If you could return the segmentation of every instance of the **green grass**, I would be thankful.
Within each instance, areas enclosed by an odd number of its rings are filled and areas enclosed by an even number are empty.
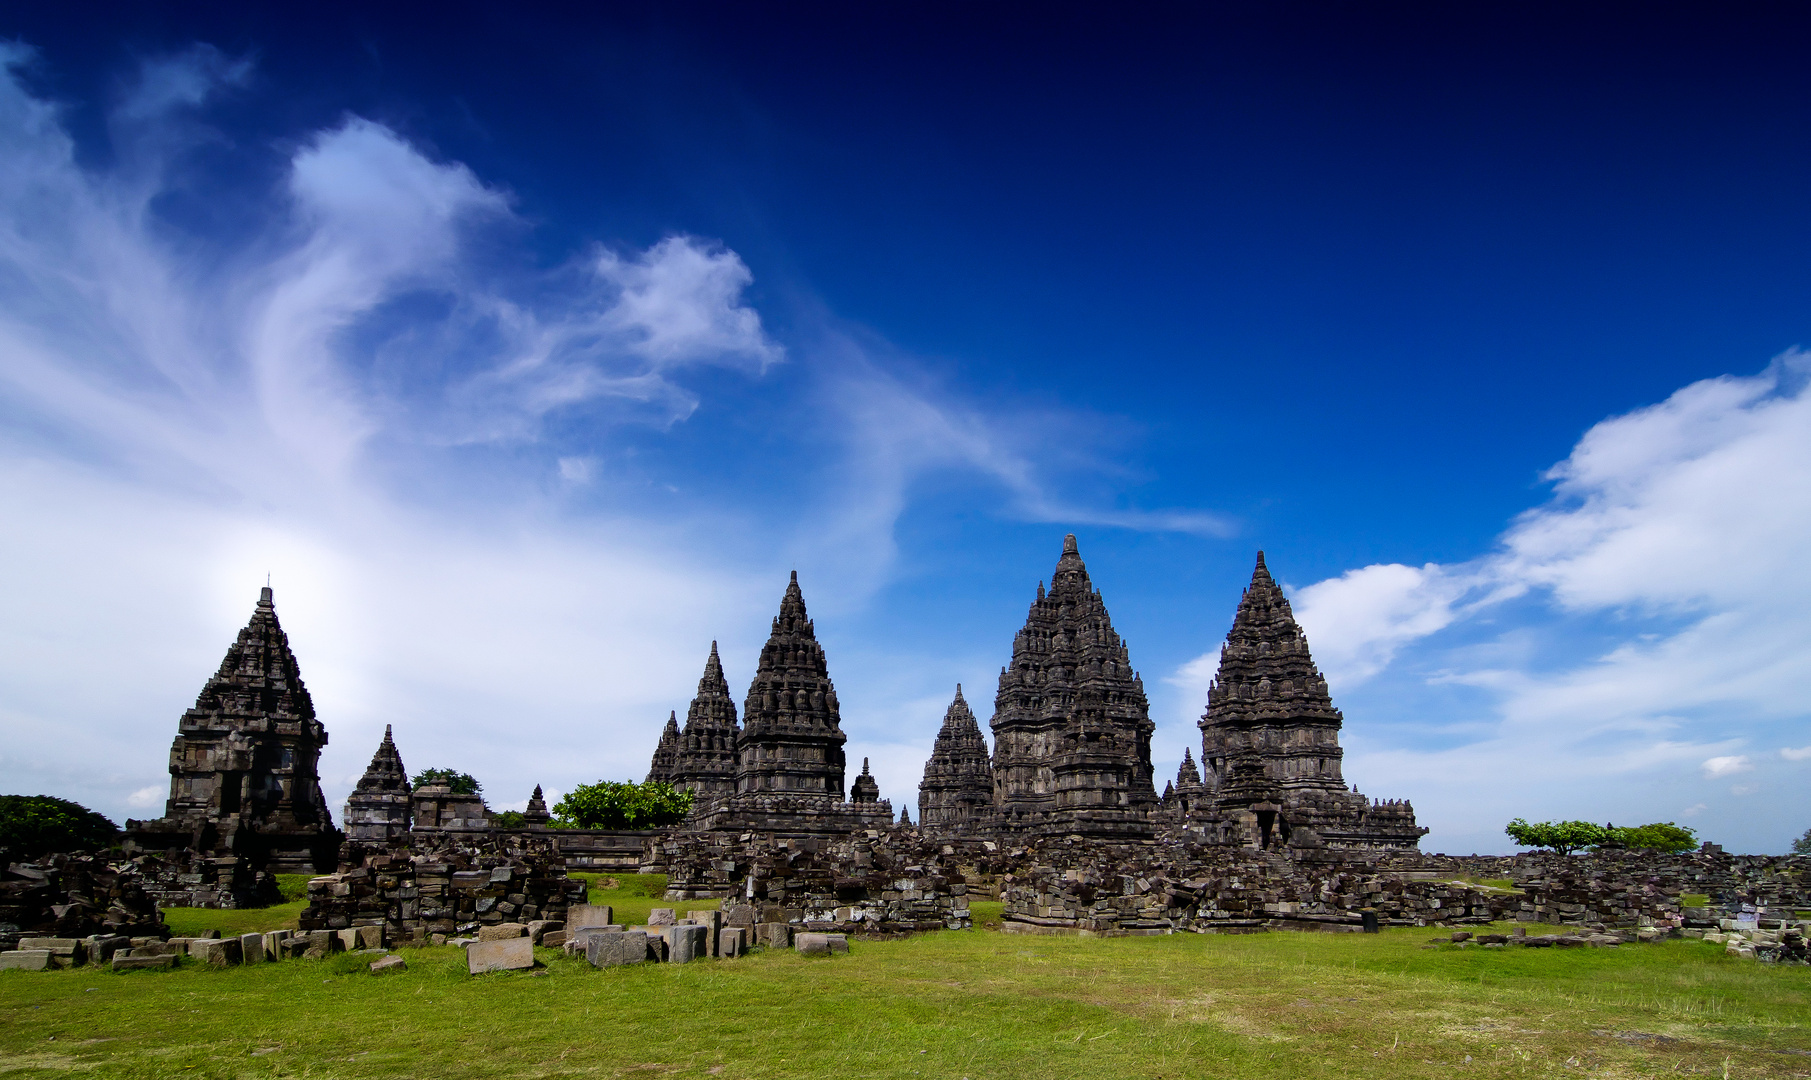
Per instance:
[[[612,905],[615,922],[625,925],[645,925],[650,911],[655,907],[672,908],[681,913],[718,908],[720,902],[715,900],[668,901],[663,898],[667,885],[667,875],[573,873],[569,876],[586,880],[588,884],[587,899],[589,903]],[[610,889],[600,888],[599,884],[613,879],[618,887]]]
[[[811,961],[786,952],[680,966],[646,965],[601,971],[547,949],[536,972],[469,977],[452,947],[404,950],[410,970],[377,978],[354,956],[217,970],[189,966],[172,972],[0,972],[0,1072],[8,1076],[181,1077],[842,1077],[1089,1078],[1470,1077],[1805,1076],[1811,1061],[1811,969],[1754,964],[1694,940],[1599,950],[1426,948],[1431,930],[1391,930],[1379,935],[1301,934],[1095,939],[950,932],[853,945],[852,955]]]

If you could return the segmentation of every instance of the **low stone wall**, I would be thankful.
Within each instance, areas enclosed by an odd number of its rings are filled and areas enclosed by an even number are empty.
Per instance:
[[[353,863],[338,873],[315,878],[309,883],[308,904],[297,923],[304,932],[371,926],[382,927],[385,943],[427,939],[434,934],[469,934],[491,925],[562,919],[569,904],[585,902],[585,882],[567,876],[564,862],[546,841],[524,842],[488,837],[483,840],[444,840],[440,849],[417,853],[404,848],[343,850]]]

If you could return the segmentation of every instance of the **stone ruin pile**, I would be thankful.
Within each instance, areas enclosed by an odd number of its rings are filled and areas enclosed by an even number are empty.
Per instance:
[[[305,931],[379,927],[382,941],[393,944],[476,933],[492,925],[563,921],[569,905],[585,901],[585,883],[566,875],[564,864],[546,843],[519,842],[509,838],[477,844],[449,844],[436,850],[412,851],[405,848],[366,849],[350,845],[351,864],[339,872],[310,880],[307,905],[298,924]]]
[[[12,863],[0,878],[0,947],[14,947],[20,937],[160,936],[168,933],[151,891],[146,888],[145,860],[114,862],[95,856],[53,855],[35,863]]]
[[[968,880],[956,864],[955,849],[903,829],[831,839],[805,838],[775,841],[756,834],[730,835],[705,831],[682,833],[651,844],[650,856],[667,869],[669,900],[719,898],[759,914],[758,923],[799,924],[814,932],[889,934],[970,927]]]
[[[707,957],[733,957],[743,955],[750,947],[791,948],[803,955],[825,956],[849,952],[848,936],[828,923],[759,922],[762,914],[778,918],[782,913],[772,907],[760,912],[753,905],[728,903],[720,910],[695,911],[680,919],[672,908],[652,908],[647,926],[628,926],[614,923],[611,906],[576,905],[571,912],[572,928],[561,935],[567,953],[582,953],[595,968],[650,962],[684,963]]]

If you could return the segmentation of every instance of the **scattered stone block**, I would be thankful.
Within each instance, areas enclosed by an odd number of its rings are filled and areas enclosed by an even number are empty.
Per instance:
[[[168,970],[175,966],[177,958],[174,954],[134,955],[139,951],[135,949],[129,954],[115,954],[110,964],[113,971],[138,970]],[[9,954],[0,954],[1,957]]]
[[[750,903],[727,904],[722,910],[723,923],[727,926],[742,927],[751,930],[757,923],[755,908]]]
[[[674,925],[677,921],[674,909],[666,908],[653,908],[650,912],[648,923],[649,927]]]
[[[360,948],[358,930],[349,927],[331,931],[337,939],[337,943],[333,949],[334,952],[346,952],[355,951]]]
[[[755,943],[767,948],[784,949],[792,947],[794,930],[790,924],[782,922],[768,922],[759,924],[755,928]]]
[[[708,937],[711,931],[706,925],[683,923],[668,928],[665,936],[669,946],[669,963],[685,963],[710,956]]]
[[[304,959],[323,959],[342,949],[341,939],[335,931],[320,930],[299,936],[301,944],[300,956]]]
[[[806,932],[797,934],[794,939],[794,948],[799,954],[807,956],[831,956],[831,949],[829,943],[830,934]]]
[[[407,970],[407,964],[400,955],[390,954],[372,962],[369,966],[371,971],[375,974],[380,974],[391,971],[400,971]]]
[[[587,961],[597,968],[645,962],[649,957],[649,935],[642,931],[609,931],[592,928],[586,932],[584,948]]]
[[[51,955],[51,967],[58,969],[67,969],[81,966],[86,960],[87,952],[86,945],[80,938],[44,937],[22,937],[18,944],[18,949],[36,951],[41,950],[48,951]]]
[[[551,948],[562,948],[567,942],[567,932],[563,930],[553,930],[544,932],[538,944]]]
[[[698,924],[706,929],[706,949],[709,956],[718,956],[718,933],[722,927],[721,912],[717,910],[701,910],[689,913],[686,921]]]
[[[532,920],[527,923],[528,935],[533,943],[539,946],[547,944],[544,939],[546,934],[551,931],[562,931],[566,925],[563,921],[555,920]]]
[[[244,935],[238,938],[241,963],[252,964],[263,962],[266,958],[262,934],[253,933]]]
[[[384,929],[383,925],[364,925],[356,928],[359,949],[383,949]]]
[[[610,905],[577,904],[568,907],[565,927],[569,932],[591,927],[602,927],[614,924],[613,909]]]
[[[236,966],[241,962],[241,947],[239,938],[229,939],[201,939],[190,943],[190,955],[198,961],[216,967]]]
[[[478,941],[508,940],[512,938],[528,936],[528,928],[521,923],[505,922],[479,928]]]
[[[534,967],[533,943],[525,936],[518,935],[510,938],[476,941],[467,948],[469,974],[477,974],[505,970],[524,970]]]
[[[747,948],[748,929],[740,926],[722,928],[718,933],[719,943],[717,955],[724,957],[738,957],[746,954]]]
[[[53,969],[52,952],[47,949],[20,949],[0,953],[0,970],[14,970],[43,971]]]
[[[88,962],[99,965],[107,963],[116,953],[127,951],[131,948],[130,938],[118,935],[96,935],[88,939],[85,943],[88,953]]]

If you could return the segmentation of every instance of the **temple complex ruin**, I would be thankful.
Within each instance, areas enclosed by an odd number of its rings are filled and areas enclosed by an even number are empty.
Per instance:
[[[162,819],[126,822],[127,841],[140,850],[179,850],[242,857],[274,872],[310,872],[331,870],[340,841],[318,783],[318,757],[328,740],[276,614],[272,590],[264,587],[251,618],[199,694],[195,706],[181,715],[170,755],[171,792]]]
[[[993,801],[992,770],[988,746],[958,684],[925,768],[918,799],[920,826],[930,832],[952,835],[976,830],[990,817]]]

